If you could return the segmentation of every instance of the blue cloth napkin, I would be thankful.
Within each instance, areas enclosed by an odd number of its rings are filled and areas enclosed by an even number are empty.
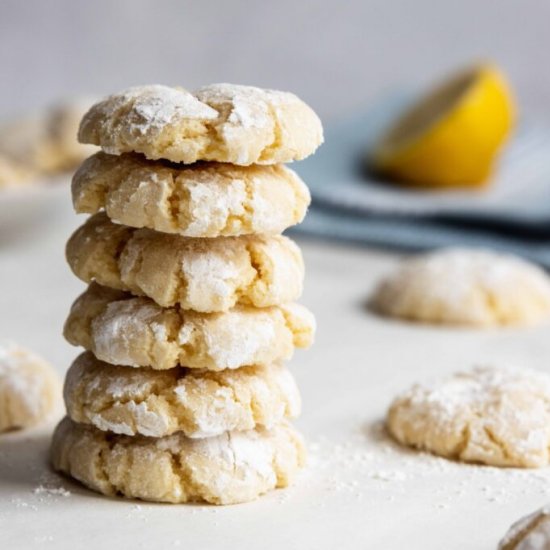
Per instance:
[[[531,122],[521,123],[500,159],[499,168],[490,186],[482,190],[446,191],[425,191],[409,189],[379,180],[365,170],[365,159],[380,133],[410,100],[410,94],[394,94],[369,110],[329,127],[325,133],[325,143],[315,155],[296,165],[295,169],[310,187],[313,200],[306,220],[292,232],[409,250],[424,250],[436,247],[456,245],[488,247],[521,255],[550,268],[550,129]]]

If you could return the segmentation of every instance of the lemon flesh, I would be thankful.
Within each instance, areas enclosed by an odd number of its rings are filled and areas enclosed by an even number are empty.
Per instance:
[[[481,65],[461,72],[436,88],[399,118],[379,143],[374,153],[374,165],[376,170],[399,182],[432,187],[451,187],[480,186],[488,180],[492,172],[498,152],[510,134],[515,122],[515,106],[512,94],[503,74],[492,65]]]

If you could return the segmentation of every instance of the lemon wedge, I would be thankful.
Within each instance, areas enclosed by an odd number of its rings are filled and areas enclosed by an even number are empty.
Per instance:
[[[397,181],[419,186],[448,188],[453,187],[474,187],[483,185],[490,177],[498,152],[510,134],[515,122],[516,110],[513,96],[504,75],[493,64],[481,64],[458,73],[435,88],[399,118],[380,141],[374,152],[373,158],[375,170]]]

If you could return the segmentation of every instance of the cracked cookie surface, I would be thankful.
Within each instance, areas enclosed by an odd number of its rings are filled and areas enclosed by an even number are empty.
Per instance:
[[[527,369],[499,369],[491,367],[479,367],[470,371],[455,374],[445,380],[428,385],[416,385],[396,398],[389,409],[387,420],[388,431],[401,443],[429,451],[442,456],[468,462],[481,463],[497,466],[524,467],[540,467],[550,465],[550,375]]]
[[[314,152],[323,140],[322,124],[313,110],[292,93],[228,84],[212,84],[191,93],[182,88],[156,85],[134,87],[110,96],[93,106],[81,121],[78,138],[82,142],[101,146],[105,152],[116,155],[129,152],[141,153],[150,159],[165,159],[188,164],[203,160],[230,163],[239,165],[284,163],[302,159]]]
[[[92,427],[77,424],[66,417],[57,427],[52,440],[51,459],[54,468],[71,476],[95,491],[112,496],[118,495],[150,501],[176,503],[203,501],[215,504],[229,504],[249,501],[274,488],[287,486],[305,461],[305,451],[301,436],[287,424],[276,425],[272,430],[259,429],[240,432],[228,432],[216,437],[201,439],[191,439],[179,434],[161,438],[131,437],[103,432]]]
[[[124,366],[114,366],[98,360],[89,351],[76,358],[67,374],[64,389],[64,397],[68,415],[76,422],[93,425],[100,430],[127,435],[141,435],[153,437],[162,437],[181,431],[188,437],[195,438],[213,437],[232,430],[248,430],[260,426],[270,428],[283,420],[298,417],[301,406],[300,395],[293,376],[287,368],[281,365],[254,366],[217,372],[193,370],[179,367],[160,372],[147,368],[136,369]]]
[[[312,344],[315,331],[315,318],[303,305],[293,303],[265,308],[256,308],[248,306],[236,306],[225,313],[199,313],[174,307],[164,309],[149,298],[138,297],[93,283],[75,302],[65,323],[64,335],[71,344],[81,346],[93,352],[96,357],[110,364],[137,367],[149,367],[159,370],[169,369],[180,365],[192,368],[214,370],[233,369],[248,365],[266,364],[290,359],[295,347],[306,348]]]
[[[492,326],[534,323],[550,316],[550,278],[542,269],[519,258],[482,250],[450,248],[406,260],[395,272],[384,279],[374,293],[371,302],[373,308],[384,315],[428,323],[479,326]]]
[[[159,233],[149,229],[137,229],[115,224],[102,212],[94,215],[70,237],[66,251],[68,262],[75,275],[86,282],[96,281],[105,286],[147,296],[163,307],[179,304],[182,308],[203,312],[226,311],[237,304],[267,307],[293,301],[299,297],[302,291],[304,267],[300,250],[294,242],[283,236],[248,235],[237,237],[221,237],[213,239],[199,239]]]
[[[178,234],[189,237],[212,237],[251,234],[276,234],[302,221],[310,201],[309,191],[297,174],[283,165],[242,167],[217,163],[200,163],[189,166],[149,161],[138,155],[125,154],[118,157],[98,152],[85,161],[73,178],[72,191],[74,209],[80,213],[96,213],[103,208],[111,220],[133,227],[147,227],[161,232]]]
[[[57,375],[50,364],[35,354],[12,343],[0,344],[0,432],[13,429],[30,427],[41,421],[54,410],[61,397],[61,385]]]

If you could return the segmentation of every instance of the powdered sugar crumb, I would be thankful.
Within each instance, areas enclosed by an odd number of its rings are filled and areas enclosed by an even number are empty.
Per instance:
[[[37,495],[58,496],[67,497],[71,496],[71,492],[67,490],[62,487],[49,487],[42,485],[38,485],[32,492]]]
[[[367,427],[361,426],[345,436],[343,440],[333,441],[325,437],[320,437],[309,444],[309,470],[301,483],[307,486],[311,491],[318,490],[332,495],[350,498],[356,501],[367,501],[374,505],[381,500],[397,503],[409,499],[411,490],[418,490],[419,482],[423,492],[428,493],[433,509],[442,513],[453,509],[453,504],[478,493],[488,505],[505,505],[515,501],[520,495],[535,494],[550,498],[550,470],[530,470],[465,464],[442,458],[423,452],[409,450],[395,443],[386,432],[384,424],[380,422]],[[322,499],[314,503],[321,508],[326,505]]]
[[[202,87],[196,92],[196,96],[205,103],[216,107],[227,103],[231,104],[231,111],[227,120],[230,124],[245,128],[261,128],[272,124],[271,113],[278,105],[300,101],[294,94],[287,92],[262,89],[255,87],[222,83]]]

